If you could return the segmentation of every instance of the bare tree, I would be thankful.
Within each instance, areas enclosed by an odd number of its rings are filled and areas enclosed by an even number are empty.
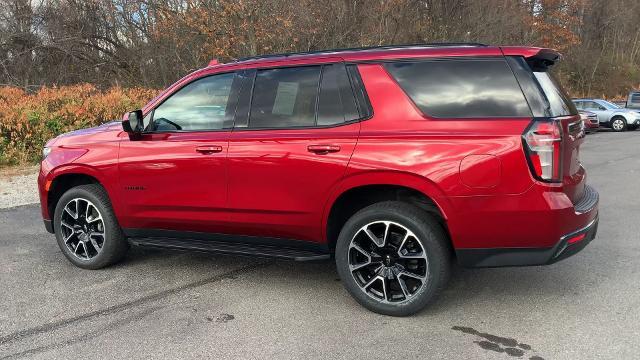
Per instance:
[[[636,25],[640,15],[640,2],[634,0],[260,0],[0,0],[0,83],[27,88],[48,84],[70,84],[88,81],[104,88],[117,84],[128,86],[162,87],[189,71],[202,66],[214,57],[225,61],[244,56],[267,53],[388,44],[461,41],[511,45],[517,44],[556,47],[564,53],[566,59],[558,69],[561,77],[576,95],[594,95],[617,96],[640,84],[640,27]]]

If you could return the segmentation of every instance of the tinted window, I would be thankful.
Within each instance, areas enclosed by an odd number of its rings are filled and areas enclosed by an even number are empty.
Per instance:
[[[259,70],[256,76],[252,98],[249,120],[249,128],[271,128],[315,126],[315,112],[321,66],[303,67]]]
[[[317,119],[317,125],[330,125],[352,120],[359,118],[355,100],[344,65],[342,64],[333,64],[323,66],[323,70],[321,84],[319,99]]]
[[[361,118],[367,118],[373,115],[373,111],[363,83],[358,70],[357,65],[351,64],[346,67],[354,93],[355,93],[357,109]]]
[[[591,101],[585,101],[582,103],[582,107],[583,109],[592,110],[600,110],[601,106],[595,102]]]
[[[546,98],[542,92],[534,75],[530,67],[522,56],[510,56],[505,57],[509,65],[514,73],[522,91],[528,103],[530,109],[534,117],[544,117],[551,116]]]
[[[439,60],[415,62],[399,62],[388,64],[387,68],[392,75],[408,95],[425,114],[441,118],[513,117],[528,117],[532,115],[524,96],[511,70],[504,59],[466,60]]]
[[[545,94],[549,104],[551,116],[560,116],[573,115],[577,114],[577,110],[575,106],[560,84],[549,72],[545,71],[546,72],[533,72],[544,93]]]
[[[172,95],[153,111],[153,124],[151,130],[160,131],[189,130],[213,130],[225,128],[225,119],[231,119],[235,108],[228,105],[234,77],[233,73],[224,74],[211,76],[197,80],[187,85]]]
[[[238,88],[240,89],[235,116],[234,127],[242,128],[246,128],[248,125],[249,110],[250,110],[251,95],[253,83],[256,73],[256,69],[247,69],[249,70],[240,71],[237,75]]]
[[[577,109],[585,109],[584,104],[582,101],[574,101],[574,105],[575,105]]]

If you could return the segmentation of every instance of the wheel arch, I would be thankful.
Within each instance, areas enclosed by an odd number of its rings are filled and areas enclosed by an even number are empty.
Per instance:
[[[451,206],[441,190],[429,179],[414,174],[391,171],[376,171],[347,176],[331,192],[323,211],[322,226],[322,238],[332,251],[335,247],[335,243],[341,227],[354,213],[367,206],[381,201],[398,200],[411,203],[436,216],[451,241],[447,222],[448,216],[451,212]],[[363,196],[373,196],[370,200],[363,199]]]
[[[614,113],[610,118],[609,122],[613,122],[616,118],[619,118],[623,119],[628,125],[629,120],[627,117],[627,115],[622,113]]]
[[[47,201],[47,211],[50,219],[52,219],[58,201],[65,192],[74,187],[87,184],[100,184],[109,194],[110,192],[99,171],[88,166],[77,164],[73,164],[57,168],[50,172],[45,182]]]
[[[608,124],[607,124],[609,128],[613,129],[615,131],[623,131],[630,126],[630,119],[627,118],[628,115],[621,113],[614,113],[610,118]],[[621,130],[615,130],[613,124],[616,119],[620,119],[624,122],[623,127]]]

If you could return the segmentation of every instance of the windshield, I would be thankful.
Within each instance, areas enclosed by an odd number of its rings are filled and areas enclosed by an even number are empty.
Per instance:
[[[603,100],[599,102],[602,105],[606,108],[609,109],[620,109],[621,107],[613,103]]]

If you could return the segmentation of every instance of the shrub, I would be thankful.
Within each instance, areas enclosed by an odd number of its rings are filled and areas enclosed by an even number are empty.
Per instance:
[[[42,148],[48,140],[62,133],[82,128],[94,126],[113,120],[120,119],[125,112],[141,107],[156,94],[157,90],[137,88],[128,88],[114,87],[102,92],[89,83],[71,86],[57,87],[44,87],[34,93],[27,93],[21,89],[10,87],[0,87],[0,165],[8,165],[32,163],[39,161]]]

